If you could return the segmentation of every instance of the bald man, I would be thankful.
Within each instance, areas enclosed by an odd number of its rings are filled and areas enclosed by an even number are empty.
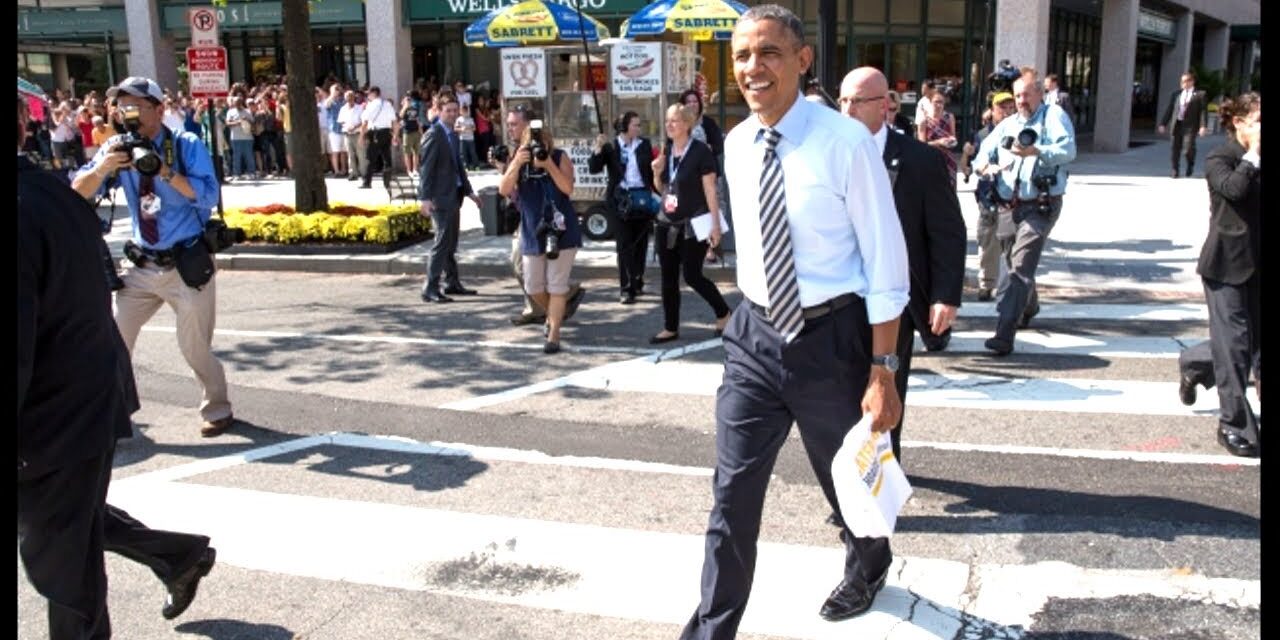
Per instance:
[[[929,146],[885,126],[892,115],[888,110],[886,77],[875,67],[860,67],[847,74],[840,87],[839,108],[843,114],[864,124],[871,132],[888,170],[898,214],[907,246],[911,285],[908,305],[900,320],[896,352],[900,363],[894,380],[904,408],[891,435],[894,454],[901,460],[900,444],[909,370],[916,331],[930,352],[946,347],[961,300],[967,243],[967,232],[956,193],[951,187],[944,158]]]

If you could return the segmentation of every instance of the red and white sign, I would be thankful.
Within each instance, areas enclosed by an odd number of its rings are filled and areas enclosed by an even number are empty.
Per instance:
[[[192,47],[186,49],[187,55],[188,86],[190,95],[199,98],[224,97],[228,94],[227,51],[222,47]]]
[[[191,47],[197,48],[208,47],[216,47],[220,45],[218,33],[218,23],[216,11],[211,7],[196,7],[188,10],[188,21],[191,28]]]

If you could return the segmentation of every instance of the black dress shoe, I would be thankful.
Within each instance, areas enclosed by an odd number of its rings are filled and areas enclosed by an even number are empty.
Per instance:
[[[1231,430],[1223,428],[1219,428],[1217,438],[1219,443],[1230,453],[1235,456],[1242,457],[1259,457],[1260,451],[1258,446],[1249,442],[1243,437]]]
[[[859,581],[854,582],[847,579],[841,582],[824,603],[819,613],[822,618],[829,621],[838,621],[848,619],[862,614],[870,609],[877,594],[884,586],[887,576],[887,571],[875,582],[868,586]]]
[[[561,347],[559,341],[553,341],[547,340],[544,344],[543,350],[545,354],[553,354],[557,353],[561,351]]]
[[[444,293],[448,295],[475,295],[479,292],[475,290],[469,289],[459,284],[460,285],[452,285],[445,288]]]
[[[999,356],[1003,356],[1007,355],[1013,351],[1013,345],[1010,341],[995,337],[993,337],[986,340],[984,344],[985,348],[992,351]]]
[[[522,314],[511,316],[510,321],[514,326],[523,326],[527,325],[545,323],[546,319],[545,315],[538,315],[536,314],[528,315]]]
[[[984,288],[986,287],[978,289],[977,300],[982,302],[991,301],[994,299],[993,290],[992,288]]]
[[[216,561],[216,549],[208,547],[197,562],[170,583],[166,584],[167,594],[165,603],[162,608],[162,617],[170,620],[179,616],[187,609],[195,597],[200,580],[209,573]]]
[[[619,300],[620,304],[626,305],[630,305],[635,304],[636,300],[636,294],[628,292],[621,294]]]
[[[943,334],[939,335],[935,341],[926,345],[926,350],[929,352],[939,352],[946,349],[951,339],[951,330],[947,329]]]
[[[423,302],[440,303],[452,302],[454,300],[437,291],[424,291],[421,296]]]
[[[1041,311],[1038,303],[1036,306],[1027,308],[1023,313],[1019,320],[1017,327],[1020,329],[1024,329],[1028,327],[1031,320]]]
[[[1180,381],[1178,390],[1180,401],[1187,406],[1192,406],[1196,402],[1197,396],[1196,384],[1184,376],[1180,376]]]
[[[679,337],[679,333],[673,333],[667,336],[655,335],[649,339],[649,344],[660,344],[677,340]]]

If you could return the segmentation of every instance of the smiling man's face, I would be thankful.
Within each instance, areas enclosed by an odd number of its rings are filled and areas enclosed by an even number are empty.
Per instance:
[[[763,123],[771,126],[781,119],[796,98],[801,75],[810,68],[813,58],[812,49],[799,40],[781,21],[773,19],[739,20],[735,28],[732,43],[735,76],[741,92],[752,111],[757,114]]]

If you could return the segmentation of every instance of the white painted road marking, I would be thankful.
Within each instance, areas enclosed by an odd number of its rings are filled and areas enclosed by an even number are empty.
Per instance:
[[[232,456],[134,476],[111,483],[110,500],[158,528],[199,531],[212,538],[222,561],[251,570],[449,594],[496,602],[679,625],[684,623],[696,605],[703,552],[702,535],[672,534],[269,492],[172,481],[192,477],[189,471],[219,469],[323,444],[379,448],[390,446],[385,438],[346,434],[305,438]],[[1004,637],[1019,637],[1049,597],[1109,597],[1145,594],[1213,602],[1239,607],[1259,607],[1260,581],[1177,575],[1170,571],[1093,570],[1055,562],[1024,566],[982,565],[973,567],[981,578],[978,594],[966,593],[971,566],[957,561],[896,557],[888,583],[869,614],[837,625],[820,620],[815,611],[840,576],[843,549],[762,542],[752,599],[742,623],[743,631],[793,638],[898,638],[957,637],[961,629],[994,631]],[[478,559],[496,564],[535,567],[556,579],[522,592],[475,590],[441,581],[436,571],[446,563]],[[425,453],[435,445],[419,445]]]
[[[1124,304],[1056,302],[1042,302],[1040,311],[1036,319],[1120,320],[1125,321],[1208,321],[1207,306],[1203,304],[1181,303],[1137,304]],[[996,318],[995,302],[967,302],[959,309],[959,317],[966,318],[976,317],[987,318]]]
[[[1016,338],[1015,353],[1058,356],[1086,356],[1117,359],[1176,359],[1184,348],[1206,340],[1207,336],[1154,337],[1150,336],[1090,336],[1037,330],[1033,328],[1019,331]],[[951,342],[944,353],[992,354],[984,345],[985,340],[992,336],[992,331],[953,331]],[[915,341],[916,355],[922,355],[923,343],[917,334]]]

